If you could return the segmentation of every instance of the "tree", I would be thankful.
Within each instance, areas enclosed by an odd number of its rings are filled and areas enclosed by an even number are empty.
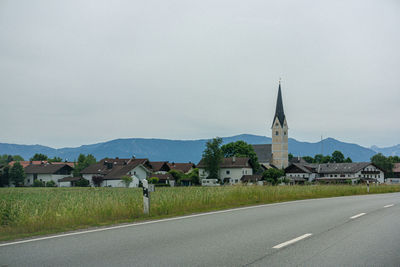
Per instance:
[[[131,176],[125,175],[121,177],[121,179],[124,184],[126,188],[130,188],[129,187],[133,180]]]
[[[378,154],[377,154],[372,157],[371,158],[371,162],[383,170],[384,170],[385,176],[386,177],[392,176],[393,174],[393,168],[394,164],[390,161],[390,159],[385,157],[385,156],[380,153]]]
[[[219,179],[219,173],[221,162],[222,164],[223,155],[222,151],[220,147],[222,143],[222,138],[217,137],[211,140],[210,140],[206,143],[206,147],[204,151],[202,156],[205,167],[205,169],[208,173],[208,178]]]
[[[308,163],[312,163],[314,159],[310,156],[303,156],[302,158]]]
[[[93,183],[95,186],[100,187],[102,183],[104,180],[105,179],[101,176],[93,176],[92,179]]]
[[[347,163],[352,163],[352,159],[349,157],[347,157],[344,162]]]
[[[390,156],[388,157],[389,161],[391,161],[393,163],[400,163],[400,157],[398,156]]]
[[[272,184],[272,185],[276,185],[278,183],[278,179],[284,176],[285,175],[284,170],[271,168],[264,172],[262,176],[263,180],[264,180]]]
[[[16,162],[11,168],[9,172],[9,177],[16,187],[21,186],[23,185],[26,175],[22,166],[19,162]]]
[[[288,156],[288,161],[290,162],[293,158],[294,157],[292,153],[289,153]]]
[[[18,155],[12,155],[4,154],[0,156],[0,165],[6,165],[12,161],[24,161],[24,158]]]
[[[331,157],[332,156],[327,155],[322,158],[322,162],[320,163],[328,163],[332,162]]]
[[[189,177],[193,185],[199,185],[200,183],[199,174],[199,172],[198,168],[194,168],[196,169],[192,169],[189,173],[185,175],[188,179]]]
[[[89,154],[86,157],[84,154],[80,154],[77,162],[75,165],[73,172],[73,176],[75,177],[79,177],[81,176],[80,172],[87,167],[92,164],[96,163],[96,159],[93,155]]]
[[[54,156],[53,158],[49,158],[48,161],[51,162],[61,162],[64,160],[60,157]]]
[[[172,169],[167,173],[171,174],[171,175],[174,179],[177,185],[180,185],[180,180],[185,177],[185,174],[181,171],[173,169]]]
[[[157,184],[159,182],[159,178],[157,177],[151,177],[151,179],[150,177],[148,181],[149,183],[150,184]]]
[[[37,154],[34,154],[34,156],[30,158],[30,161],[47,161],[48,159],[47,155],[39,153],[35,153]]]
[[[343,163],[345,159],[345,158],[342,152],[335,150],[332,154],[331,161],[337,163]]]
[[[322,163],[324,156],[321,154],[316,154],[314,158],[313,163]]]
[[[260,169],[260,165],[259,165],[257,156],[254,150],[253,146],[243,141],[235,141],[237,142],[232,142],[224,145],[220,148],[225,158],[236,156],[234,157],[246,157],[250,158],[250,163],[253,167],[253,171],[256,172]]]
[[[0,172],[0,187],[10,186],[9,185],[10,181],[9,174],[10,167],[8,165],[4,167],[3,168]]]

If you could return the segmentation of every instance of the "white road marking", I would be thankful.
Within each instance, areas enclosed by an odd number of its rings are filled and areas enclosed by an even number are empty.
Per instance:
[[[296,238],[285,242],[277,245],[272,248],[276,249],[279,249],[292,244],[299,241],[304,239],[312,235],[312,233],[308,233],[306,234],[305,234]]]
[[[388,208],[394,206],[394,204],[391,204],[384,206],[384,208]]]
[[[148,221],[139,223],[134,223],[114,226],[96,229],[81,231],[56,235],[49,236],[18,241],[6,243],[0,243],[0,247],[25,243],[37,241],[57,238],[77,235],[89,233],[98,232],[123,228],[143,225],[164,222],[172,221],[203,216],[225,213],[243,210],[259,208],[271,206],[283,205],[288,204],[294,203],[315,201],[317,199],[307,199],[305,200],[300,200],[284,202],[267,204],[245,207],[209,212],[196,214],[183,216],[164,219]],[[327,197],[323,199],[328,199]]]
[[[354,219],[362,216],[366,214],[367,213],[361,213],[356,215],[355,215],[351,217],[350,218],[350,219]]]

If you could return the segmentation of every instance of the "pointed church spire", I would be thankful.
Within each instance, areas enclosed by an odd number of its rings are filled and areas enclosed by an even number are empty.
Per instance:
[[[280,123],[282,127],[285,119],[285,116],[283,106],[281,90],[281,83],[279,79],[279,85],[277,101],[276,107],[275,118],[276,118],[277,116]]]

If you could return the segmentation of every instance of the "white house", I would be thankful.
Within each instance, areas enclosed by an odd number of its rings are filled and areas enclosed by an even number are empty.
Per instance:
[[[38,180],[45,183],[50,181],[54,181],[58,186],[59,184],[58,180],[62,178],[72,176],[72,172],[73,168],[68,164],[59,164],[61,163],[54,164],[46,162],[41,164],[34,164],[26,166],[24,169],[26,176],[24,184],[26,186],[33,186],[34,180]]]
[[[83,170],[81,172],[83,178],[89,181],[91,186],[114,187],[126,187],[121,178],[124,176],[129,176],[133,178],[133,180],[129,187],[138,187],[140,182],[144,179],[150,178],[149,177],[152,172],[150,167],[148,159],[138,159],[134,158],[128,159],[122,159],[116,158],[114,159],[106,158],[95,164],[89,166]],[[97,178],[98,184],[95,183]]]
[[[328,182],[341,182],[350,181],[353,183],[360,181],[369,181],[383,183],[384,181],[384,171],[371,162],[358,162],[356,163],[333,163],[319,164],[297,163],[292,164],[285,169],[286,175],[289,178],[302,178],[305,180],[312,181],[314,180]]]
[[[253,175],[253,170],[249,158],[233,157],[229,158],[224,158],[220,166],[219,177],[220,181],[225,184],[236,184],[240,182],[243,175]],[[216,177],[208,177],[209,175],[205,169],[205,165],[202,159],[197,166],[199,170],[200,181],[207,178],[212,179],[216,179]],[[203,185],[207,184],[202,182]]]

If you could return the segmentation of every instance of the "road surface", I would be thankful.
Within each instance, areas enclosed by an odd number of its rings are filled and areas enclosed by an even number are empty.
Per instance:
[[[400,266],[400,193],[297,201],[229,210],[149,222],[98,229],[48,237],[0,244],[0,266]]]

